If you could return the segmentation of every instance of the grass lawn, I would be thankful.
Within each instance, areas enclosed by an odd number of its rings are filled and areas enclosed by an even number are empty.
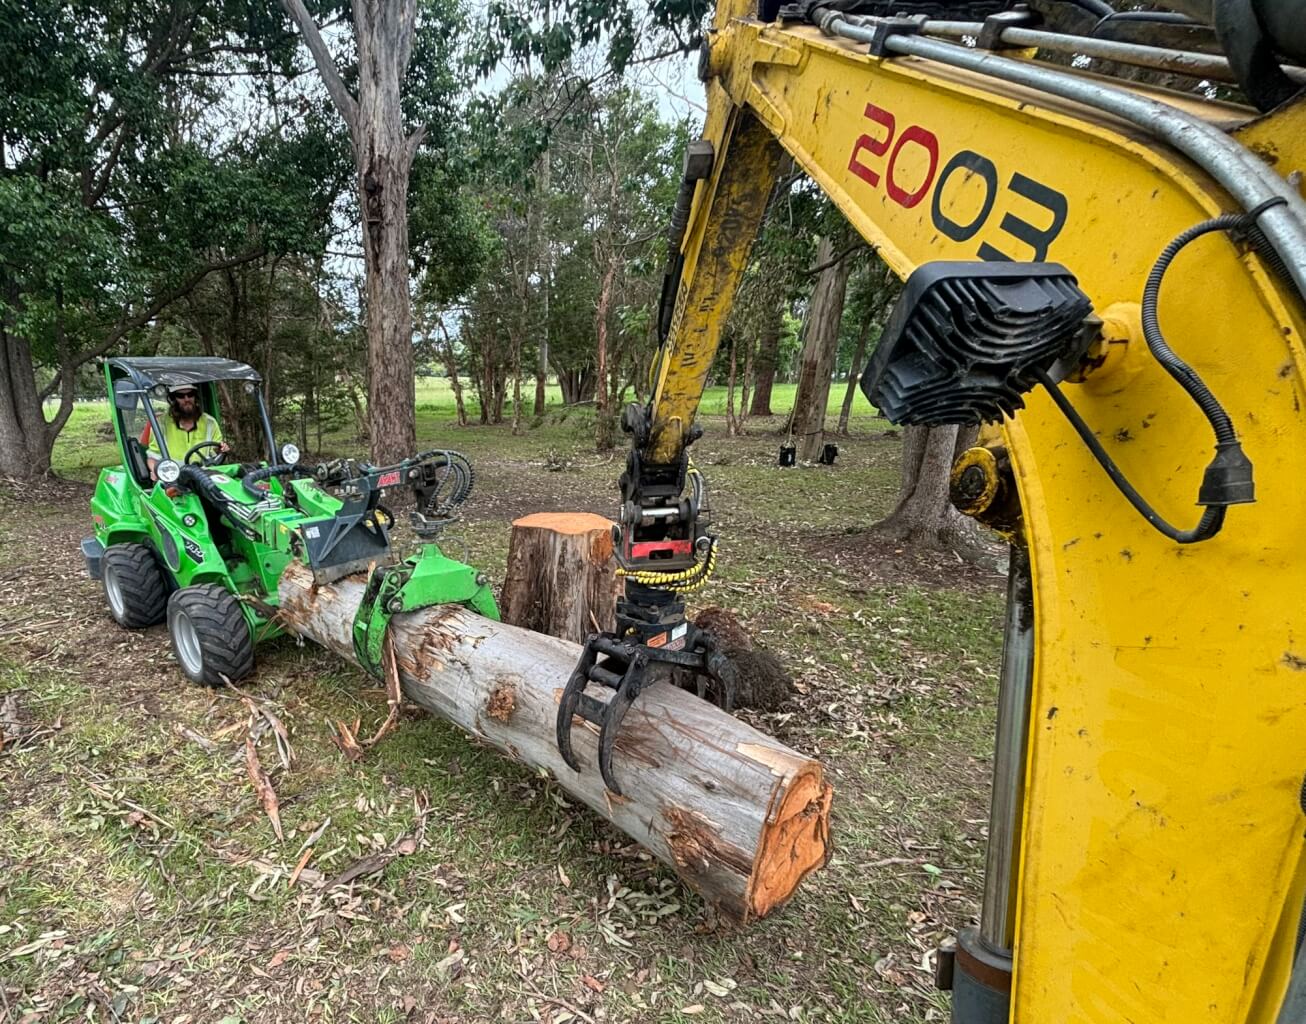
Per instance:
[[[65,483],[0,496],[0,718],[17,717],[27,738],[0,750],[0,1019],[192,1022],[335,1021],[736,1021],[943,1022],[947,1000],[931,989],[931,950],[975,915],[980,890],[994,693],[1001,641],[1002,582],[993,574],[882,544],[866,531],[892,504],[899,442],[860,397],[836,467],[776,468],[781,416],[750,422],[747,436],[725,436],[723,389],[712,389],[695,458],[707,477],[723,551],[717,580],[696,602],[728,606],[792,671],[798,688],[789,707],[750,720],[795,748],[820,756],[835,786],[834,857],[782,910],[740,931],[719,926],[701,901],[617,832],[568,800],[562,791],[417,710],[359,764],[346,761],[331,742],[327,720],[360,718],[367,733],[385,717],[385,698],[372,681],[325,652],[284,638],[259,648],[259,668],[243,689],[287,726],[295,759],[284,769],[267,733],[256,746],[280,798],[284,843],[275,838],[245,772],[249,711],[237,695],[194,688],[178,673],[162,626],[133,634],[117,629],[81,565],[76,542],[89,533],[88,483],[115,454],[98,433],[105,405],[79,405],[54,454]],[[614,513],[623,454],[594,451],[592,410],[559,406],[515,437],[507,426],[457,428],[447,380],[419,381],[419,440],[464,450],[477,466],[477,488],[447,549],[502,582],[510,520],[529,511],[583,509]],[[318,883],[416,831],[413,853],[334,889]],[[306,841],[320,830],[301,879],[288,884]],[[332,452],[359,451],[349,436],[333,435]],[[777,386],[774,409],[787,410],[793,387]],[[831,406],[836,417],[844,386],[836,381]]]

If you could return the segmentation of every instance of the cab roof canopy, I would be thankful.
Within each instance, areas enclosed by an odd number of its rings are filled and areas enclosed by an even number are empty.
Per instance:
[[[246,364],[220,357],[198,356],[194,357],[116,357],[105,360],[109,366],[121,372],[139,386],[146,388],[156,384],[171,386],[206,383],[213,381],[262,381],[259,373]]]

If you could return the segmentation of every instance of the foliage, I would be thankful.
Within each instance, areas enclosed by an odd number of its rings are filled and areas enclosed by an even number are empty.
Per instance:
[[[604,303],[605,356],[610,372],[603,394],[616,398],[640,377],[653,351],[653,307],[660,287],[664,238],[662,230],[674,194],[682,137],[678,129],[661,121],[649,100],[625,87],[591,91],[563,100],[568,78],[519,78],[508,87],[519,106],[507,109],[496,123],[498,134],[478,142],[483,154],[504,153],[505,159],[486,166],[486,182],[479,191],[482,217],[494,234],[493,252],[471,294],[460,332],[463,363],[482,399],[482,416],[493,422],[503,415],[507,383],[535,361],[539,346],[547,339],[549,363],[562,384],[565,402],[592,400],[597,387],[598,309]],[[540,113],[564,102],[570,107],[526,175],[506,154],[534,142]]]
[[[194,0],[72,2],[0,0],[0,329],[8,359],[0,390],[0,458],[9,472],[40,471],[48,464],[49,446],[71,410],[78,366],[130,338],[214,270],[271,255],[320,250],[340,179],[340,143],[311,104],[301,105],[294,118],[268,116],[275,93],[271,83],[290,70],[290,41],[263,7],[238,0],[202,4]],[[228,78],[261,82],[233,105]],[[61,397],[55,419],[47,425],[40,400],[54,393]]]
[[[582,50],[592,47],[602,47],[608,68],[617,73],[648,55],[641,53],[641,47],[674,52],[690,52],[697,47],[701,26],[712,8],[708,0],[653,0],[641,4],[630,0],[544,0],[538,3],[521,0],[494,0],[487,6],[479,68],[484,74],[504,60],[522,65],[537,62],[549,73],[564,67]]]

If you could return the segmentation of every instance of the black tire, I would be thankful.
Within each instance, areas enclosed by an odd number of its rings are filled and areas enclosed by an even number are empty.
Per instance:
[[[140,543],[113,544],[105,550],[102,561],[102,584],[111,615],[120,626],[129,629],[142,629],[164,620],[168,597],[168,587],[162,571],[150,548]]]
[[[201,584],[176,591],[167,602],[168,627],[174,653],[184,674],[194,682],[215,687],[238,681],[251,673],[254,667],[253,643],[247,623],[239,603],[224,587],[214,584]]]

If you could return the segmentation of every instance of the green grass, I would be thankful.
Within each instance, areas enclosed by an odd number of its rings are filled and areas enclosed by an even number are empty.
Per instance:
[[[297,759],[283,770],[268,739],[256,748],[279,794],[285,843],[276,842],[246,775],[243,750],[248,714],[239,701],[185,684],[172,662],[162,628],[127,634],[111,626],[97,587],[81,574],[75,543],[86,530],[85,496],[0,495],[0,696],[15,693],[26,722],[54,730],[34,745],[0,753],[0,981],[15,1012],[81,1020],[101,999],[129,1020],[352,1021],[565,1019],[562,1002],[605,1021],[736,1021],[777,1013],[810,1022],[920,1022],[947,1018],[921,958],[974,913],[980,888],[992,701],[1000,649],[1001,590],[996,581],[944,587],[919,578],[865,541],[864,530],[890,508],[897,483],[897,442],[861,401],[836,466],[782,471],[774,466],[780,418],[751,423],[745,437],[727,438],[713,389],[695,457],[708,479],[723,548],[718,579],[697,602],[726,604],[791,669],[802,691],[786,713],[758,717],[758,726],[822,760],[836,788],[833,858],[782,911],[743,930],[714,929],[702,901],[558,789],[432,717],[413,713],[360,764],[345,761],[330,741],[327,721],[360,719],[365,733],[384,718],[384,698],[372,681],[325,652],[284,638],[264,646],[248,689],[289,727]],[[457,428],[447,380],[419,381],[419,441],[463,449],[477,465],[477,490],[445,548],[502,582],[510,520],[535,509],[614,509],[623,454],[594,451],[592,410],[552,407],[540,423],[514,436],[508,426]],[[328,876],[414,829],[418,794],[431,807],[422,848],[336,896],[286,882],[304,839],[329,817],[332,821],[308,865]],[[95,433],[108,408],[80,405],[54,454],[60,473],[88,482],[114,453]],[[333,452],[359,451],[345,431],[327,439]],[[214,754],[181,736],[181,727],[212,739]],[[779,386],[774,408],[785,408],[793,389]]]

